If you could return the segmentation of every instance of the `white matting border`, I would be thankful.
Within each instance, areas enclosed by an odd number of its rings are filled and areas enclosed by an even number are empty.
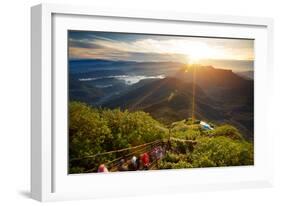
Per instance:
[[[270,97],[268,92],[272,75],[272,23],[271,19],[259,18],[172,13],[165,13],[141,11],[126,11],[85,7],[54,5],[40,5],[32,8],[32,158],[32,185],[32,197],[42,201],[102,197],[126,195],[174,192],[203,191],[217,189],[230,189],[263,186],[270,186],[272,182],[272,142],[273,138],[269,133],[270,126],[267,120],[267,109],[270,105]],[[65,32],[69,29],[92,30],[165,34],[180,34],[185,35],[248,38],[255,38],[255,166],[218,168],[192,169],[139,172],[116,173],[105,175],[101,174],[67,175],[67,120],[67,86],[67,59]]]

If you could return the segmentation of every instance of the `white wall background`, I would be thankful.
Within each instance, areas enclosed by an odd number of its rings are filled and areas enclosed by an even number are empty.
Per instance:
[[[27,0],[7,0],[1,2],[0,23],[1,21],[0,42],[0,142],[0,205],[38,205],[39,203],[29,198],[30,164],[30,65],[30,6],[47,1]],[[221,14],[249,16],[262,16],[275,18],[275,42],[274,40],[275,76],[274,83],[276,88],[274,100],[275,108],[271,108],[275,115],[271,117],[272,121],[272,129],[276,130],[275,147],[275,187],[270,189],[258,189],[231,191],[220,191],[172,195],[166,195],[120,198],[110,199],[88,200],[69,202],[48,203],[46,204],[73,205],[81,204],[86,205],[133,205],[173,205],[177,204],[190,205],[236,205],[280,205],[281,184],[281,134],[279,125],[281,113],[280,107],[281,103],[281,65],[279,60],[281,55],[281,17],[279,1],[269,0],[249,1],[251,0],[214,0],[210,1],[206,0],[165,0],[104,0],[100,1],[96,0],[53,0],[47,2],[79,4],[97,6],[103,6],[132,8],[144,10],[178,11],[185,12],[215,14]]]

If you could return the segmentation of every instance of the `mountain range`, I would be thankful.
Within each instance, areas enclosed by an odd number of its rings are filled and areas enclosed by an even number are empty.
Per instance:
[[[252,71],[239,71],[241,72],[237,72],[235,73],[241,77],[251,80],[255,79],[254,78],[254,72]]]
[[[69,94],[71,100],[76,100],[86,102],[91,105],[100,107],[128,109],[130,111],[134,111],[141,110],[149,113],[156,119],[165,124],[169,124],[173,122],[191,117],[193,113],[197,119],[219,123],[229,123],[234,125],[240,129],[245,136],[249,139],[253,138],[254,119],[253,117],[254,111],[253,107],[254,99],[254,82],[252,79],[243,77],[229,70],[215,68],[211,66],[205,66],[197,65],[187,66],[181,63],[169,62],[163,62],[159,63],[155,62],[124,62],[102,61],[94,61],[92,65],[90,61],[82,61],[79,71],[79,61],[70,62]]]

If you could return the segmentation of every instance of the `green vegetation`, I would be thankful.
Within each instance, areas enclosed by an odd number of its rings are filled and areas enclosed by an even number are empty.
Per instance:
[[[184,166],[180,168],[188,168],[192,167],[196,168],[201,167],[236,166],[241,165],[254,165],[254,151],[253,144],[246,141],[236,128],[230,125],[224,125],[218,126],[213,130],[205,130],[201,128],[197,121],[192,125],[190,120],[187,121],[183,120],[172,124],[172,136],[184,140],[196,140],[196,146],[189,142],[179,141],[172,141],[170,152],[161,160],[160,167],[162,169],[179,168],[179,165]]]
[[[116,156],[112,154],[93,158],[82,158],[85,157],[108,151],[131,147],[161,139],[167,137],[168,131],[167,129],[155,120],[148,114],[144,112],[135,112],[131,113],[127,111],[122,112],[118,109],[111,110],[107,109],[98,109],[90,107],[83,103],[75,102],[71,102],[69,106],[69,156],[70,160],[75,159],[79,159],[76,161],[70,161],[70,173],[84,172],[93,168],[97,168],[99,164],[107,162],[116,158]],[[126,155],[125,153],[120,155]]]
[[[96,154],[114,150],[132,147],[157,140],[169,141],[169,146],[163,159],[159,161],[158,169],[169,169],[207,167],[247,165],[253,165],[254,161],[253,144],[245,140],[245,139],[235,127],[228,125],[215,126],[215,130],[206,130],[201,127],[198,120],[194,122],[189,119],[175,122],[170,125],[164,125],[155,120],[147,113],[141,111],[131,112],[118,109],[109,109],[93,108],[83,103],[77,102],[71,102],[69,106],[69,145],[70,173],[78,173],[90,171],[95,171],[100,164],[109,162],[123,155],[129,154],[126,152],[99,156],[95,156]],[[83,157],[94,156],[91,158],[85,158]]]

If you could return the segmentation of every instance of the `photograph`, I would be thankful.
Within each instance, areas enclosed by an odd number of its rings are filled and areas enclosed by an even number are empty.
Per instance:
[[[128,33],[100,31],[67,30],[68,72],[68,174],[126,172],[156,170],[204,168],[236,166],[254,166],[254,66],[255,58],[254,39],[205,36],[200,36],[136,33]]]

